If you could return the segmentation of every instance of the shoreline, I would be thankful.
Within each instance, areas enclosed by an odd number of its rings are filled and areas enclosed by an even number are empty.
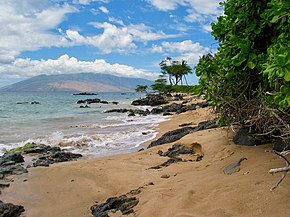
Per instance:
[[[195,132],[187,135],[175,142],[147,149],[143,151],[81,160],[70,162],[55,164],[47,168],[31,168],[28,174],[13,177],[14,181],[9,188],[2,190],[1,201],[23,205],[26,210],[25,215],[29,217],[40,216],[44,217],[48,216],[69,217],[91,216],[90,207],[104,202],[110,197],[123,195],[135,189],[142,188],[137,196],[139,203],[133,208],[134,213],[127,216],[163,216],[189,216],[277,216],[286,217],[290,209],[286,204],[290,194],[289,186],[290,180],[286,178],[275,192],[270,192],[270,187],[275,184],[280,177],[279,175],[269,176],[268,169],[281,166],[285,163],[274,155],[264,151],[270,149],[270,145],[265,145],[254,147],[236,146],[231,140],[231,133],[224,129],[219,128]],[[172,116],[169,120],[160,123],[157,127],[159,132],[154,141],[166,132],[178,128],[180,124],[189,123],[195,125],[202,121],[211,119],[213,115],[209,108],[199,109]],[[155,154],[160,150],[165,151],[176,143],[191,147],[195,146],[195,152],[203,155],[203,159],[197,162],[195,155],[187,155],[183,158],[191,160],[177,163],[156,170],[148,169],[165,162],[167,158]],[[240,171],[232,175],[225,175],[222,170],[229,164],[243,157],[247,158],[241,165]],[[118,212],[109,216],[121,216],[120,210]],[[148,141],[139,146],[146,147],[150,141]]]

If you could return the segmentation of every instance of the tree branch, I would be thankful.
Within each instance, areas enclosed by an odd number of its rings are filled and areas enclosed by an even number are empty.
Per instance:
[[[269,171],[270,174],[276,174],[274,173],[284,172],[284,173],[277,183],[270,189],[272,191],[276,189],[284,179],[286,176],[288,171],[290,171],[290,163],[289,161],[285,156],[290,153],[289,151],[285,151],[280,153],[275,151],[274,152],[274,153],[284,159],[286,163],[286,167],[277,168],[271,169]]]

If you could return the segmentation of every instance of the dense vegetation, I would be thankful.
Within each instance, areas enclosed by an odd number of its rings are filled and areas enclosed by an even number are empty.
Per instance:
[[[212,25],[212,34],[219,43],[218,51],[215,55],[209,54],[202,57],[196,67],[196,73],[200,78],[200,92],[205,94],[207,99],[212,101],[214,106],[221,115],[220,122],[228,124],[238,124],[244,126],[248,126],[259,134],[275,136],[279,136],[285,138],[289,137],[290,131],[289,123],[290,123],[290,49],[290,27],[289,23],[290,15],[290,1],[286,0],[263,0],[259,1],[251,0],[228,0],[222,3],[225,15],[218,17],[218,22]]]

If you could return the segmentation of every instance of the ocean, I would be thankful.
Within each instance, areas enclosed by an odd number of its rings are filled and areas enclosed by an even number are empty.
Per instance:
[[[140,144],[155,137],[154,126],[166,119],[162,116],[153,115],[128,117],[127,113],[104,113],[104,111],[116,108],[137,108],[130,105],[131,101],[143,96],[138,93],[100,93],[91,96],[85,95],[74,95],[70,92],[0,92],[0,156],[9,149],[21,146],[29,142],[39,143],[54,146],[60,146],[70,151],[88,156],[106,156],[121,153],[126,153],[135,151],[139,149]],[[77,104],[77,100],[92,99],[97,98],[110,102],[117,101],[117,105],[111,103],[107,104],[90,104],[88,108],[80,108],[80,104]]]

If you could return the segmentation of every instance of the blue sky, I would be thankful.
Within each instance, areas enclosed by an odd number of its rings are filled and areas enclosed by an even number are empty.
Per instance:
[[[106,73],[121,76],[147,78],[153,80],[161,73],[158,63],[168,56],[176,60],[186,60],[193,68],[200,56],[216,49],[217,45],[210,33],[211,32],[210,23],[215,21],[223,12],[218,0],[7,0],[0,3],[0,24],[1,28],[0,37],[0,87],[9,84],[41,74],[56,74],[85,72]],[[190,76],[189,83],[196,83],[196,78]]]

